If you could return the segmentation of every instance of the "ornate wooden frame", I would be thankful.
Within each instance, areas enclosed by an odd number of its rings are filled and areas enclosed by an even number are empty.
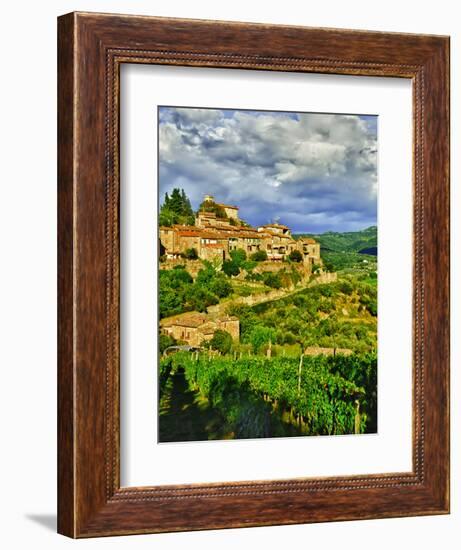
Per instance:
[[[73,537],[80,537],[341,520],[449,513],[449,41],[448,37],[130,16],[72,13],[58,18],[59,115],[58,210],[59,229],[58,428],[59,465],[58,482],[58,532]],[[121,63],[138,63],[399,77],[412,78],[414,105],[414,263],[413,468],[411,472],[331,478],[121,488],[119,481],[119,163],[119,71]]]

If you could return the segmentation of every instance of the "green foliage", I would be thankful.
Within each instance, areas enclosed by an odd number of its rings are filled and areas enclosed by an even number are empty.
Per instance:
[[[194,260],[198,259],[198,253],[196,249],[194,248],[187,248],[184,254],[185,259]]]
[[[264,250],[257,250],[257,251],[252,254],[251,253],[250,259],[257,262],[265,261],[268,259],[267,254]]]
[[[320,244],[322,249],[334,252],[355,252],[357,253],[365,249],[372,249],[377,247],[377,226],[372,226],[361,231],[351,232],[345,232],[341,233],[335,232],[327,232],[320,234],[316,234],[296,235],[296,237],[308,237],[313,238]]]
[[[206,212],[210,212],[215,213],[217,218],[222,219],[228,219],[228,217],[223,207],[213,201],[207,200],[209,201],[204,201],[200,204],[199,209],[201,211]]]
[[[252,330],[248,338],[248,340],[252,345],[254,353],[258,353],[263,345],[268,344],[269,342],[274,340],[275,335],[275,331],[271,328],[263,326],[255,326]]]
[[[377,267],[377,260],[376,256],[371,256],[354,252],[333,252],[321,249],[321,254],[324,266],[327,270],[332,272],[336,271],[367,272],[375,272]]]
[[[283,268],[275,272],[269,271],[264,271],[261,273],[256,273],[249,271],[245,277],[245,280],[256,282],[261,282],[267,286],[274,289],[287,288],[291,286],[294,286],[302,279],[299,273],[294,267],[290,270]]]
[[[176,340],[172,336],[161,333],[159,335],[159,352],[162,353],[169,347],[177,344]]]
[[[214,332],[212,339],[208,342],[209,348],[219,351],[222,355],[228,354],[231,350],[233,342],[232,336],[226,331],[220,330],[219,329]]]
[[[191,204],[183,189],[174,188],[171,194],[165,193],[164,201],[160,209],[159,218],[159,225],[164,226],[171,226],[175,224],[191,225],[195,225],[195,219]]]
[[[215,270],[211,262],[206,262],[204,268],[199,271],[195,282],[183,266],[176,266],[171,270],[159,270],[159,290],[160,298],[159,302],[160,318],[166,317],[187,311],[196,310],[202,312],[206,311],[208,306],[217,304],[221,298],[225,298],[232,293],[232,287],[224,273]]]
[[[224,298],[228,296],[232,293],[232,286],[224,273],[217,273],[211,280],[209,283],[209,290],[219,298]]]
[[[276,331],[271,342],[279,345],[298,344],[302,346],[321,346],[331,348],[346,348],[358,353],[370,352],[377,349],[377,329],[375,305],[377,300],[377,290],[375,286],[357,278],[341,279],[336,283],[319,285],[301,290],[284,298],[272,302],[264,303],[252,307],[241,305],[228,307],[228,313],[237,316],[240,321],[242,343],[250,343],[253,327],[266,327]]]
[[[323,263],[323,267],[330,272],[338,271],[359,272],[374,272],[377,268],[377,226],[372,226],[361,231],[340,233],[334,232],[326,232],[322,234],[296,235],[295,238],[303,236],[314,238],[320,244]]]
[[[276,289],[280,289],[282,286],[282,280],[281,276],[279,272],[264,272],[262,275],[264,284],[272,288]]]
[[[211,263],[207,261],[203,262],[204,267],[198,272],[196,279],[196,283],[202,285],[208,285],[213,279],[216,275],[216,272]]]
[[[289,259],[294,262],[301,262],[303,259],[303,257],[300,251],[298,250],[292,250],[289,255]]]
[[[160,318],[180,313],[187,310],[184,307],[184,294],[189,285],[191,285],[193,281],[189,273],[183,269],[175,269],[171,270],[159,270],[159,295],[160,293],[159,308]]]
[[[194,284],[187,288],[184,294],[186,311],[188,310],[192,310],[201,312],[205,312],[208,306],[217,304],[220,300],[213,293],[204,286],[198,284]]]
[[[240,269],[237,263],[233,260],[225,260],[223,263],[222,268],[223,272],[229,277],[236,276],[240,273]]]
[[[251,273],[254,269],[258,264],[259,263],[252,260],[246,260],[241,263],[241,268],[245,270],[250,273],[250,271]]]
[[[240,268],[247,258],[247,256],[245,250],[241,249],[230,250],[230,256],[233,262]]]
[[[173,362],[171,356],[165,357],[160,360],[158,376],[159,386],[159,398],[162,398],[166,390],[168,382],[169,382],[173,367]]]
[[[300,368],[299,357],[279,357],[275,358],[255,357],[246,357],[236,360],[229,356],[209,358],[205,353],[197,357],[188,353],[178,353],[160,361],[172,369],[183,369],[190,389],[198,392],[209,401],[210,405],[221,413],[237,438],[285,435],[280,419],[288,417],[302,429],[302,433],[313,435],[331,435],[376,432],[376,380],[377,364],[376,355],[323,357],[304,357]]]
[[[338,289],[344,294],[351,295],[353,291],[353,286],[351,282],[345,279],[342,280],[338,282]]]

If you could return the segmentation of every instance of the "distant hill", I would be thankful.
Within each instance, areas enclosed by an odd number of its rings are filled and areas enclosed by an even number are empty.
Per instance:
[[[327,232],[320,234],[297,234],[294,238],[305,237],[309,237],[313,238],[320,243],[323,252],[352,252],[373,255],[377,255],[377,226],[372,226],[360,231],[352,232]]]

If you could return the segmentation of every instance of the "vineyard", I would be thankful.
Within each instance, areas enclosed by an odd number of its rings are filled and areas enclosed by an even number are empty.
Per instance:
[[[279,437],[289,435],[333,435],[377,432],[377,360],[375,354],[330,357],[324,356],[278,357],[248,356],[238,359],[231,356],[218,356],[205,353],[180,352],[161,359],[159,378],[161,403],[172,397],[167,394],[172,391],[172,378],[183,376],[189,392],[193,393],[207,409],[213,411],[221,426],[220,431],[233,438]],[[161,415],[169,413],[161,410]]]

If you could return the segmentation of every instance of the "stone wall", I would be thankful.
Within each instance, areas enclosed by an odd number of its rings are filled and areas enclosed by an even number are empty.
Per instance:
[[[337,281],[337,273],[335,272],[325,272],[327,273],[322,273],[316,276],[309,284],[309,286],[314,286],[320,284],[326,284],[333,283]]]
[[[173,269],[179,265],[184,265],[186,270],[190,273],[191,276],[195,279],[199,271],[204,267],[202,262],[198,260],[188,260],[180,258],[176,259],[168,259],[162,262],[159,262],[159,268],[165,270]]]
[[[304,349],[304,354],[310,356],[323,355],[330,355],[328,356],[337,355],[344,355],[349,356],[354,352],[350,349],[344,348],[330,348],[315,346],[310,346]]]
[[[284,268],[290,270],[292,266],[296,269],[303,279],[308,278],[312,272],[310,263],[292,263],[273,261],[265,261],[263,262],[259,262],[257,266],[253,269],[255,273],[261,273],[265,271],[273,272],[277,272]]]
[[[262,303],[279,299],[290,294],[285,290],[273,290],[266,293],[257,294],[248,296],[242,296],[231,301],[225,301],[207,308],[207,312],[211,314],[224,314],[228,306],[232,303],[232,305],[244,305],[253,306]]]

